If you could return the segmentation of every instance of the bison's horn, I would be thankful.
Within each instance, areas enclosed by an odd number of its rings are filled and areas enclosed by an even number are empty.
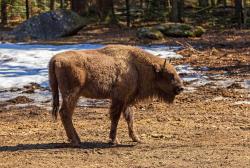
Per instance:
[[[166,63],[167,59],[165,59],[164,63],[161,69],[161,72],[163,72],[166,65]]]
[[[163,66],[163,70],[165,68],[167,59],[165,59]]]

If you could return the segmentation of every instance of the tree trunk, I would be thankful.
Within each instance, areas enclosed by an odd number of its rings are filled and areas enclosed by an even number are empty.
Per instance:
[[[216,5],[215,0],[211,0],[210,3],[211,1],[211,6],[215,7],[214,6]]]
[[[50,0],[50,10],[55,10],[55,0]]]
[[[29,0],[25,0],[26,4],[26,19],[29,19],[30,15],[30,13],[29,10],[30,12],[29,5]]]
[[[111,9],[112,19],[115,20],[116,20],[115,12],[114,7],[114,0],[111,0]]]
[[[42,0],[36,0],[37,4],[38,9],[39,8],[42,8],[43,4],[42,6]]]
[[[171,0],[166,0],[166,8],[169,13],[171,9]]]
[[[172,6],[171,11],[170,20],[174,22],[181,22],[182,20],[183,10],[184,4],[184,0],[172,0]]]
[[[184,14],[184,0],[179,0],[178,9],[178,15],[179,21],[182,21],[182,18]]]
[[[114,6],[114,1],[112,0],[97,0],[97,8],[99,16],[102,21],[104,21],[109,18],[111,23],[117,23],[117,20],[115,15]]]
[[[45,10],[45,5],[46,7],[44,0],[35,0],[37,1],[37,5],[39,9],[44,10]]]
[[[130,4],[129,0],[126,0],[126,15],[127,23],[127,27],[130,27]]]
[[[223,6],[226,7],[227,5],[227,1],[225,0],[223,0]]]
[[[2,25],[6,25],[7,23],[7,0],[2,0],[1,3],[1,23]]]
[[[244,25],[246,25],[248,18],[248,13],[247,6],[247,2],[246,1],[248,0],[243,0],[243,18],[244,22],[243,20]]]
[[[11,0],[10,3],[10,10],[9,8],[10,15],[10,19],[12,19],[16,14],[15,9],[13,8],[17,0]]]
[[[217,5],[222,4],[223,4],[224,7],[228,6],[227,5],[227,1],[225,0],[218,0],[217,3]]]
[[[242,0],[235,0],[235,17],[237,20],[238,25],[241,26],[244,20],[243,15],[243,11]]]
[[[208,0],[200,0],[198,1],[199,3],[200,8],[201,7],[205,7],[209,6]]]
[[[140,8],[143,9],[143,0],[140,0]]]
[[[79,14],[79,15],[83,15],[87,14],[87,0],[71,0],[71,10]]]
[[[60,8],[63,9],[64,9],[64,2],[65,4],[64,0],[60,0]]]
[[[178,13],[178,0],[172,0],[172,4],[171,13],[170,20],[174,22],[179,22]]]

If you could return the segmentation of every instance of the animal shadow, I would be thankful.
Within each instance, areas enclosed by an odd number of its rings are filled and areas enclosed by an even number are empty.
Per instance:
[[[132,147],[136,145],[132,144],[123,144],[113,145],[109,143],[99,142],[82,142],[79,147],[73,147],[69,145],[71,144],[65,143],[51,143],[33,144],[19,144],[15,146],[0,146],[0,152],[17,151],[37,150],[43,149],[41,150],[51,149],[55,149],[70,148],[89,149],[98,149],[113,148]]]

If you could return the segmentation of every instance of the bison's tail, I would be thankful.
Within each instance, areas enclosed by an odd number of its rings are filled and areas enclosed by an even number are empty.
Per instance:
[[[49,81],[51,89],[52,95],[52,117],[54,121],[57,120],[58,113],[59,107],[59,96],[58,83],[55,71],[55,59],[54,61],[53,57],[49,63]]]

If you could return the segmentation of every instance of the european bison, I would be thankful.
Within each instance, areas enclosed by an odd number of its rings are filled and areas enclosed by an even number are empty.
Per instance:
[[[175,96],[183,90],[183,84],[174,67],[165,60],[155,56],[136,47],[120,45],[109,45],[101,49],[80,51],[68,51],[56,55],[50,60],[49,67],[49,80],[53,98],[53,106],[52,115],[55,120],[57,118],[58,110],[68,138],[73,146],[78,146],[80,143],[80,139],[72,123],[72,115],[78,99],[81,96],[98,99],[111,99],[110,116],[111,121],[110,136],[110,142],[114,144],[118,143],[116,136],[118,123],[121,113],[122,113],[128,125],[128,132],[133,141],[140,142],[134,130],[133,123],[133,113],[128,107],[141,100],[153,97],[157,97],[168,103],[173,102]],[[59,89],[62,96],[62,104],[59,111]]]

